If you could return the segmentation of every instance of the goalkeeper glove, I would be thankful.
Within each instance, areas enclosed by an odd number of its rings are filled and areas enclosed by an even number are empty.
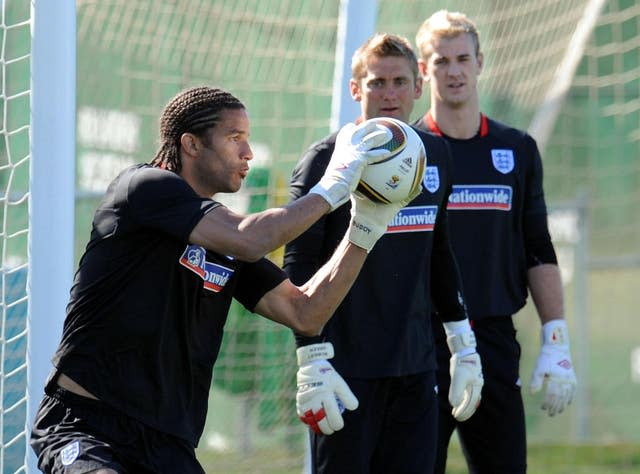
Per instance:
[[[320,194],[331,206],[331,211],[348,201],[350,192],[356,188],[365,164],[381,161],[392,153],[386,149],[373,149],[386,143],[390,138],[386,130],[377,128],[376,124],[371,122],[365,122],[357,126],[352,123],[346,124],[339,132],[336,138],[335,148],[325,173],[318,183],[310,189],[310,193]]]
[[[572,402],[577,382],[571,359],[569,344],[568,329],[564,319],[556,319],[543,324],[541,332],[542,344],[539,356],[529,386],[531,393],[535,393],[541,390],[545,380],[547,384],[545,396],[541,408],[547,410],[549,417],[560,413]]]
[[[484,383],[480,358],[476,350],[476,340],[468,319],[443,323],[447,338],[447,342],[452,356],[450,360],[450,373],[451,381],[449,393],[449,401],[453,408],[452,415],[459,421],[465,421],[473,415],[480,403],[482,387]]]
[[[395,203],[384,204],[380,203],[376,203],[365,197],[354,194],[351,197],[351,220],[348,234],[348,238],[350,242],[366,250],[369,252],[373,247],[379,238],[386,233],[388,226],[398,212],[419,195],[422,190],[422,186],[418,186],[405,200]]]
[[[344,424],[342,413],[344,409],[355,410],[358,406],[358,401],[346,383],[327,360],[334,356],[333,344],[327,343],[313,344],[298,348],[296,352],[298,361],[296,406],[298,415],[303,423],[307,424],[314,432],[329,435],[343,428]]]

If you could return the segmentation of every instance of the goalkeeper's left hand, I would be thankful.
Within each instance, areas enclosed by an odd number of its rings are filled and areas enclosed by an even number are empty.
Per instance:
[[[343,428],[344,424],[342,416],[344,409],[355,410],[358,406],[358,401],[344,380],[335,370],[328,361],[334,354],[333,345],[329,342],[307,345],[297,349],[297,356],[299,368],[297,375],[297,392],[296,399],[297,413],[303,423],[307,424],[314,432],[329,435]]]
[[[449,393],[449,401],[453,408],[452,415],[459,421],[464,421],[470,418],[475,412],[481,400],[481,393],[484,382],[480,358],[476,350],[476,340],[468,319],[443,323],[447,337],[447,342],[452,356],[450,360],[450,373],[451,381]]]
[[[545,381],[547,386],[541,409],[547,410],[549,417],[560,413],[572,402],[577,383],[575,374],[570,355],[568,329],[564,319],[554,319],[542,325],[542,344],[539,356],[529,386],[531,393],[540,391]]]
[[[353,193],[351,195],[351,219],[348,232],[348,238],[350,242],[370,252],[377,240],[385,234],[389,225],[393,220],[397,213],[419,195],[422,190],[422,185],[415,187],[407,198],[399,202],[385,204],[379,203],[375,203],[366,197]]]

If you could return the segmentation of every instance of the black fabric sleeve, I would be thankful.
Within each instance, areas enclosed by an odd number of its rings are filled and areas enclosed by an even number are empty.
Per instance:
[[[234,298],[240,302],[245,308],[252,312],[254,311],[255,307],[263,296],[287,279],[287,275],[276,265],[265,257],[256,262],[248,263],[244,263],[238,275],[238,281],[234,293]]]
[[[523,229],[525,253],[528,268],[542,264],[557,264],[557,258],[548,229],[547,212],[543,189],[543,167],[539,151],[534,139],[527,135],[525,141],[527,149],[526,154],[528,160],[526,178],[523,217]]]
[[[125,195],[128,201],[123,208],[130,210],[132,221],[141,226],[155,229],[172,235],[186,242],[193,229],[205,214],[221,204],[199,196],[195,192],[183,178],[172,172],[152,167],[141,167],[133,173],[130,180],[120,180],[119,185],[129,187],[118,195]]]

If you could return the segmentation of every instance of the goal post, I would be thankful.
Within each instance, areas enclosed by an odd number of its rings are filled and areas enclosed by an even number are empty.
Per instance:
[[[51,366],[50,360],[59,340],[73,274],[75,175],[75,33],[75,0],[69,0],[32,0],[31,5],[32,58],[31,63],[31,131],[29,203],[28,340],[28,416],[26,422],[27,436],[43,390],[44,382]],[[28,473],[38,473],[34,455],[27,449]]]
[[[351,59],[356,49],[374,32],[377,14],[377,0],[340,0],[340,5],[336,37],[336,48],[333,87],[332,102],[331,130],[335,131],[347,123],[356,119],[360,114],[360,104],[354,101],[350,94],[349,81],[351,77]]]

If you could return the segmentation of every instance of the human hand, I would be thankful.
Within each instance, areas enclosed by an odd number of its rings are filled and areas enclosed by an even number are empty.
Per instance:
[[[484,383],[480,358],[476,350],[476,344],[475,335],[471,329],[468,319],[443,323],[447,334],[447,343],[452,355],[450,359],[450,373],[451,381],[449,393],[449,401],[453,408],[452,415],[459,421],[464,421],[470,418],[475,412],[480,403],[482,387]]]
[[[297,413],[303,423],[307,424],[314,432],[329,435],[343,428],[344,422],[342,415],[344,409],[355,410],[358,406],[358,401],[346,383],[327,360],[334,356],[332,343],[321,343],[301,347],[296,350],[299,368],[297,374],[297,390],[296,401]]]
[[[351,220],[348,232],[348,237],[350,242],[366,250],[369,252],[381,236],[385,234],[389,225],[399,211],[419,195],[423,186],[419,186],[405,200],[395,203],[384,204],[380,203],[376,203],[365,197],[356,194],[352,194],[351,199]]]
[[[546,391],[541,408],[547,411],[549,416],[561,413],[572,401],[575,393],[577,382],[571,359],[569,344],[568,329],[564,319],[555,319],[544,324],[541,331],[542,335],[542,346],[531,379],[529,386],[531,393],[535,393],[541,390],[546,380]]]
[[[332,211],[349,200],[349,195],[356,187],[361,175],[363,167],[367,164],[380,161],[390,155],[390,151],[384,148],[374,149],[384,144],[392,138],[387,130],[380,128],[373,122],[364,122],[359,125],[349,123],[342,127],[337,136],[334,150],[332,156],[323,176],[317,184],[309,192],[319,194],[331,205]]]

